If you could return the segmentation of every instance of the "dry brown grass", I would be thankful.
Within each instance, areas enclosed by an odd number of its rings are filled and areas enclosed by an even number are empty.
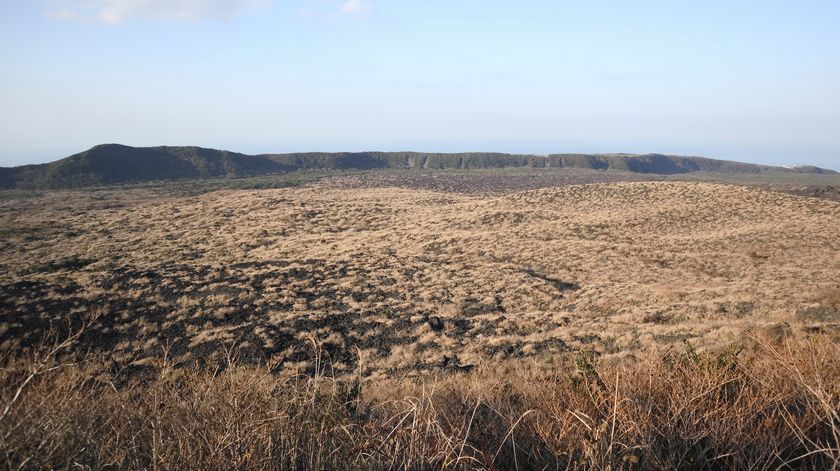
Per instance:
[[[840,288],[826,288],[818,292],[815,297],[815,301],[826,306],[829,306],[840,310]]]
[[[101,323],[80,341],[84,347],[108,352],[119,365],[152,361],[167,344],[177,362],[223,364],[222,348],[235,342],[245,348],[248,362],[271,361],[292,374],[312,371],[311,353],[298,347],[308,334],[322,341],[338,374],[354,374],[360,349],[366,358],[362,375],[385,377],[529,358],[544,360],[584,348],[609,357],[644,356],[648,351],[677,346],[688,338],[701,350],[715,351],[738,340],[746,330],[789,328],[794,333],[820,332],[840,336],[840,310],[836,302],[840,267],[840,211],[838,203],[731,185],[676,182],[637,182],[564,186],[498,195],[455,193],[379,186],[391,180],[368,182],[362,177],[320,181],[308,187],[270,190],[228,190],[192,196],[153,195],[148,200],[140,190],[126,193],[49,192],[35,198],[0,201],[0,227],[6,237],[0,248],[0,343],[12,349],[32,346],[46,328],[67,315],[102,309]],[[473,179],[449,175],[443,187],[477,184]]]
[[[171,193],[143,189],[58,192],[0,198],[0,466],[11,469],[568,469],[788,469],[840,469],[840,283],[840,203],[733,185],[663,181],[568,185],[596,175],[571,173],[553,175],[363,175],[321,180],[304,188]]]
[[[416,380],[335,379],[316,368],[312,376],[283,378],[264,368],[238,364],[236,351],[230,350],[225,369],[173,368],[164,355],[144,376],[127,378],[119,371],[102,372],[107,359],[99,354],[71,361],[62,354],[71,347],[67,342],[6,358],[0,377],[0,461],[5,469],[610,469],[837,469],[840,465],[840,353],[836,344],[822,335],[776,343],[751,337],[742,347],[711,356],[687,348],[635,362],[600,363],[584,353],[546,373],[515,364],[468,374],[451,374]],[[310,343],[318,359],[323,352],[317,341]]]

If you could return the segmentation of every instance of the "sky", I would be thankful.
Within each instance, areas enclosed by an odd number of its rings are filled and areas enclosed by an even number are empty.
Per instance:
[[[518,153],[615,152],[696,155],[770,164],[812,164],[840,170],[840,1],[742,0],[738,1],[480,0],[0,0],[0,167],[52,161],[105,142],[139,146],[194,145],[251,153],[311,151],[413,150],[420,151],[493,151]]]

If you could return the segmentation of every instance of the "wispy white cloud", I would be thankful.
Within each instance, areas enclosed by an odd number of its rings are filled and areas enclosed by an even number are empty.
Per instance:
[[[267,5],[275,0],[44,0],[45,7],[44,14],[53,18],[69,20],[96,21],[111,24],[117,24],[134,17],[142,17],[158,19],[181,20],[196,20],[208,18],[227,18],[250,9]]]
[[[348,0],[341,6],[341,11],[348,14],[363,14],[368,13],[371,9],[370,4],[362,0]]]

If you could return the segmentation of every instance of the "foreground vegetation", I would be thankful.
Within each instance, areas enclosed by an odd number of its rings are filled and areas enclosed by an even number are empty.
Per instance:
[[[336,379],[316,368],[314,375],[286,378],[272,374],[269,367],[239,364],[232,348],[227,366],[213,370],[171,365],[164,356],[146,374],[126,376],[127,372],[107,371],[106,357],[89,355],[71,360],[65,354],[77,337],[25,354],[7,356],[0,377],[0,461],[5,469],[574,469],[837,469],[840,465],[840,353],[835,342],[817,335],[806,339],[756,339],[721,353],[698,354],[688,343],[683,350],[615,364],[600,364],[595,356],[579,353],[545,371],[514,364],[495,369],[485,366],[471,373],[403,380]],[[323,353],[313,339],[312,352],[318,360]]]

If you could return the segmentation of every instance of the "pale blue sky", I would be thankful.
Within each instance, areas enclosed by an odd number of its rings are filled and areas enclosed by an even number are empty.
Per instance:
[[[0,12],[0,166],[49,161],[110,141],[133,145],[198,145],[252,153],[321,150],[499,151],[533,153],[572,152],[655,152],[707,156],[773,164],[810,163],[840,170],[840,1],[705,1],[283,0],[2,0]]]

